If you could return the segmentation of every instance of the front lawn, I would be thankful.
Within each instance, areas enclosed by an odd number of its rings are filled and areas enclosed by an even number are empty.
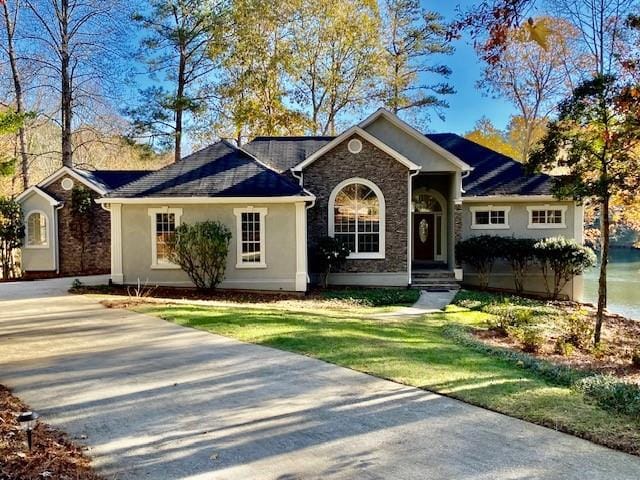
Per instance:
[[[388,308],[366,306],[359,302],[316,298],[312,300],[290,299],[260,303],[214,302],[208,305],[142,303],[131,307],[140,312],[155,315],[178,324],[232,337],[239,340],[299,353],[405,384],[448,395],[470,403],[580,436],[611,447],[640,455],[640,419],[604,410],[586,399],[582,393],[544,378],[534,371],[521,368],[517,363],[491,355],[455,341],[444,328],[453,325],[482,327],[491,315],[485,312],[453,305],[445,312],[410,318],[392,319],[374,316]]]

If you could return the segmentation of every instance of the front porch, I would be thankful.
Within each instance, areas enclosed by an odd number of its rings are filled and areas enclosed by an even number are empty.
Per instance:
[[[411,199],[408,226],[410,284],[418,287],[443,285],[450,286],[456,285],[454,272],[455,260],[456,225],[462,220],[455,217],[460,216],[459,200],[460,196],[460,175],[455,172],[429,172],[416,174],[411,178],[409,195]]]

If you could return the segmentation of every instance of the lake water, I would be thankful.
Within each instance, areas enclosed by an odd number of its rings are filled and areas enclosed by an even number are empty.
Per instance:
[[[611,249],[607,274],[608,284],[608,310],[640,321],[640,249]],[[584,276],[584,301],[597,305],[599,266],[588,271]]]

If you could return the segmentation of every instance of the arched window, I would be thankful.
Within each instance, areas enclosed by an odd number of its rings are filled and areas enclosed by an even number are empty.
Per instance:
[[[43,212],[35,211],[28,214],[26,225],[26,247],[47,247],[48,245],[47,217]]]
[[[350,258],[384,258],[385,229],[384,225],[385,209],[384,198],[380,189],[372,182],[365,179],[355,178],[341,182],[331,193],[329,201],[329,234],[347,245],[351,252]]]

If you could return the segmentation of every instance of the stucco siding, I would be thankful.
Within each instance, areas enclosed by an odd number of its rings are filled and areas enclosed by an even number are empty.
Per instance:
[[[266,268],[236,269],[237,256],[236,249],[237,232],[234,208],[246,208],[247,204],[214,205],[173,204],[169,203],[163,206],[182,209],[181,223],[194,223],[207,220],[218,220],[227,226],[232,233],[225,276],[220,288],[294,291],[296,275],[296,225],[295,204],[249,204],[256,208],[267,208],[265,220],[265,242]],[[122,258],[124,283],[132,284],[138,281],[162,285],[193,286],[186,273],[179,269],[155,269],[151,267],[152,259],[152,234],[151,223],[152,219],[149,215],[149,208],[159,208],[155,205],[122,205]]]
[[[582,225],[576,223],[582,221],[582,212],[580,207],[576,207],[574,203],[569,201],[515,202],[501,202],[493,201],[489,203],[465,202],[462,206],[462,239],[467,239],[474,236],[485,235],[493,235],[507,237],[543,239],[549,237],[560,236],[581,241]],[[496,207],[510,207],[508,218],[509,229],[472,229],[472,207],[485,207],[489,205]],[[529,207],[544,209],[559,206],[567,207],[564,218],[565,223],[563,228],[529,228]],[[512,272],[510,265],[503,261],[498,261],[494,266],[490,279],[489,288],[508,290],[514,290],[515,286]],[[530,269],[524,282],[525,293],[546,294],[545,281],[538,267],[534,265]],[[582,295],[582,277],[577,277],[566,285],[561,293],[567,297],[578,301]],[[467,266],[464,266],[464,284],[473,286],[479,284],[477,274]]]
[[[463,202],[462,211],[462,238],[466,239],[470,237],[486,234],[486,235],[513,236],[517,238],[545,238],[555,236],[562,236],[566,238],[575,238],[575,219],[574,204],[570,202],[501,202],[493,201],[490,203]],[[509,229],[472,229],[472,213],[471,208],[476,207],[485,207],[489,205],[500,207],[510,207],[508,218]],[[545,205],[549,205],[551,209],[555,206],[565,206],[567,209],[565,215],[565,228],[529,228],[529,212],[526,207],[536,207],[545,208]]]
[[[21,251],[22,261],[22,269],[25,271],[41,272],[50,271],[55,271],[56,267],[55,262],[55,251],[56,247],[55,228],[55,220],[54,207],[44,198],[41,195],[33,193],[20,202],[26,224],[28,213],[35,211],[39,211],[45,214],[47,218],[48,246],[35,248],[26,246],[26,237]]]
[[[424,144],[384,118],[381,117],[365,127],[366,131],[380,140],[416,164],[422,166],[422,172],[442,172],[455,171],[460,170],[448,160]]]

